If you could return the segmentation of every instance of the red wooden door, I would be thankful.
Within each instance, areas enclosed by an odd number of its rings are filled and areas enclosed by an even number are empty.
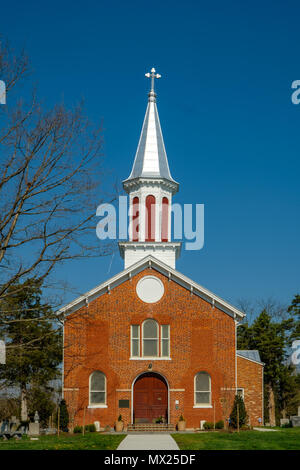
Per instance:
[[[136,380],[134,387],[134,423],[145,422],[152,422],[157,418],[161,416],[167,421],[168,417],[168,391],[166,382],[162,377],[154,373],[147,373]]]

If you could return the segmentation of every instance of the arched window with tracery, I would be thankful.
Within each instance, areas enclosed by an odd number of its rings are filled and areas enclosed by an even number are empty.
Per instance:
[[[158,325],[156,321],[152,319],[144,320],[143,327],[143,357],[157,357],[159,354],[159,332]]]
[[[89,399],[90,405],[105,405],[106,403],[106,377],[104,373],[100,371],[95,371],[90,375],[89,384]]]

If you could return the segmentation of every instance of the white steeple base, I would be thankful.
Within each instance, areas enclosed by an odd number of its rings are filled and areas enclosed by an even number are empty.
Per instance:
[[[121,256],[124,260],[125,269],[129,267],[138,261],[149,255],[151,255],[164,263],[174,269],[175,269],[176,261],[180,254],[181,246],[181,242],[119,242],[119,247]]]

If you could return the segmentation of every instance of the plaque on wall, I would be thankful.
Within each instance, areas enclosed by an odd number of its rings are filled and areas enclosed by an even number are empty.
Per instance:
[[[129,400],[125,399],[121,399],[120,401],[119,399],[119,408],[129,408]]]

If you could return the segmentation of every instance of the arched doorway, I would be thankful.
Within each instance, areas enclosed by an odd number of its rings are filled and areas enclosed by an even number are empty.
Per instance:
[[[133,423],[153,423],[158,417],[163,417],[165,423],[168,423],[168,386],[166,380],[159,374],[152,372],[148,372],[139,376],[136,380],[133,386]]]

